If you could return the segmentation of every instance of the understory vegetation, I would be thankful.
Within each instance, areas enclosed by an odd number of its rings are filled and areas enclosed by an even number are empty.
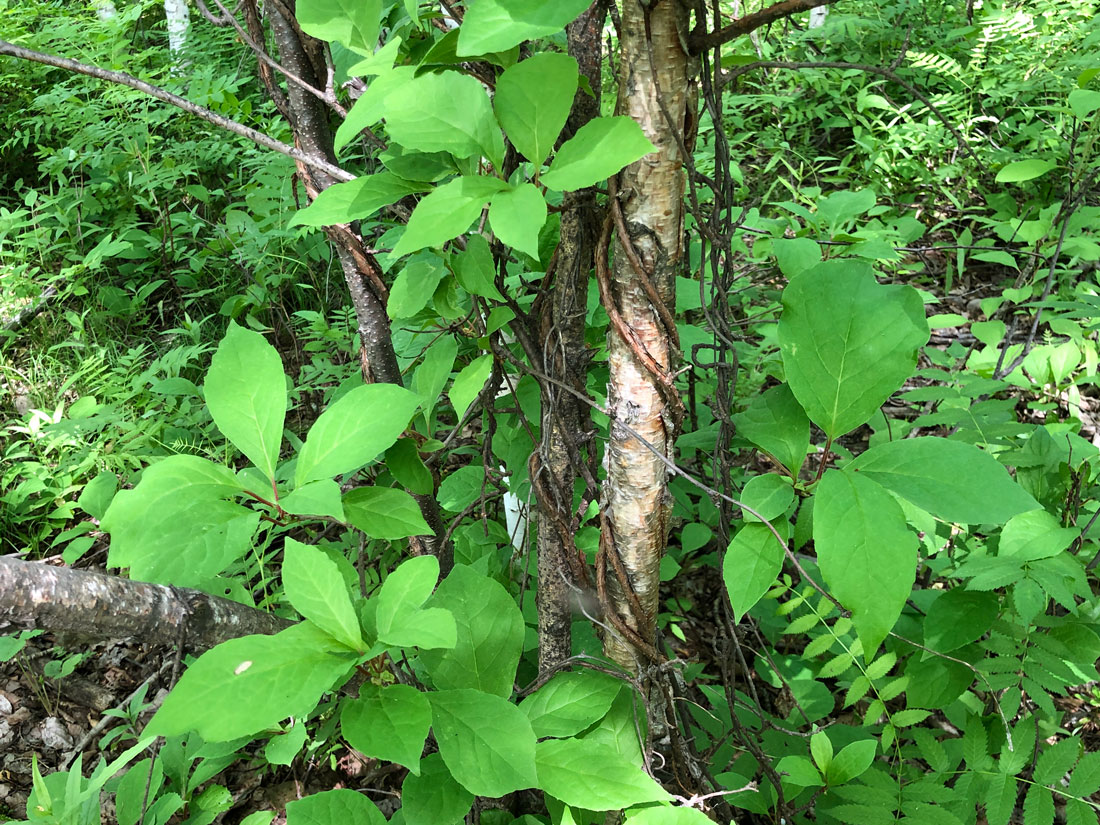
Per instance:
[[[281,0],[193,4],[185,45],[170,48],[163,1],[0,0],[0,521],[0,712],[0,820],[58,823],[537,825],[768,823],[1093,825],[1100,816],[1100,280],[1100,21],[1086,0],[841,0],[832,3],[696,2]],[[61,596],[15,584],[61,568],[165,586],[158,598],[190,604],[176,647],[144,651],[148,626],[115,616],[74,578]],[[208,620],[195,592],[253,609],[269,627],[185,642],[186,622]],[[121,81],[39,61],[18,48],[133,77],[208,110],[198,117]],[[104,683],[117,672],[111,704],[97,709],[65,695],[67,679]],[[82,610],[79,628],[57,626],[51,600]],[[263,133],[291,152],[262,146],[217,118]],[[649,121],[636,114],[650,74]]]

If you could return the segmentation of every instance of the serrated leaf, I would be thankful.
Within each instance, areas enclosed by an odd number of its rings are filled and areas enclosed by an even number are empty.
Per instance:
[[[433,728],[443,760],[456,780],[473,794],[494,797],[540,784],[535,769],[536,752],[535,735],[527,718],[517,707],[501,697],[470,689],[436,691],[429,694],[433,715]]]
[[[852,462],[851,467],[935,516],[948,521],[968,523],[1002,523],[1021,513],[1038,508],[1038,503],[1012,480],[1004,466],[991,456],[972,445],[941,438],[922,437],[887,442],[871,447]]]
[[[420,774],[421,755],[432,721],[431,705],[424,694],[410,686],[398,684],[383,687],[367,684],[360,688],[359,697],[346,702],[341,710],[341,732],[351,746],[368,756],[405,765],[415,774]]]
[[[204,385],[205,400],[215,424],[225,437],[258,467],[269,479],[273,479],[282,439],[283,424],[287,403],[286,379],[278,352],[258,333],[231,323],[212,360]]]
[[[836,598],[853,613],[852,618],[866,655],[873,656],[879,644],[893,626],[911,592],[916,572],[916,537],[907,529],[903,512],[894,499],[873,481],[851,471],[829,470],[818,484],[814,508],[814,538],[822,574]]]
[[[278,723],[289,716],[303,717],[312,712],[320,698],[354,663],[355,657],[326,633],[307,622],[289,628],[273,636],[247,636],[225,642],[203,653],[187,670],[144,730],[151,735],[175,736],[194,730],[207,742],[222,742],[253,735]]]
[[[1092,751],[1083,756],[1071,775],[1068,789],[1070,793],[1077,796],[1086,797],[1100,790],[1100,751]]]
[[[586,188],[606,179],[628,165],[656,150],[636,122],[627,116],[595,117],[579,129],[575,135],[563,144],[556,154],[546,174],[542,176],[542,184],[559,191],[571,191]]]
[[[929,333],[921,297],[911,286],[878,284],[869,264],[848,260],[826,261],[792,278],[782,295],[784,309],[777,330],[788,385],[810,418],[833,439],[866,422],[914,370],[918,348],[928,340]]]
[[[1007,825],[1016,807],[1016,801],[1018,790],[1016,778],[1002,773],[993,773],[988,776],[989,788],[985,797],[985,807],[989,825]]]
[[[556,740],[550,739],[537,744],[536,753],[539,787],[553,797],[571,806],[599,811],[616,810],[648,802],[667,801],[671,797],[653,779],[608,746],[585,740],[572,739]]]
[[[907,709],[896,712],[891,715],[891,723],[897,728],[909,727],[922,721],[930,715],[931,711],[923,709]]]
[[[348,492],[344,498],[344,509],[349,522],[372,538],[394,540],[413,536],[432,535],[433,531],[424,519],[419,506],[413,497],[404,491],[390,488],[362,487]]]
[[[1049,785],[1059,783],[1075,764],[1081,752],[1081,740],[1074,735],[1060,740],[1052,746],[1044,748],[1040,753],[1036,765],[1034,777],[1037,782]]]
[[[335,563],[317,549],[287,537],[285,542],[282,571],[284,589],[288,600],[298,612],[340,642],[355,650],[365,650],[359,623],[343,578]]]
[[[392,445],[404,431],[420,402],[420,396],[401,387],[390,384],[370,384],[353,388],[325,410],[313,425],[299,454],[296,469],[296,487],[323,478],[331,478],[360,468]]]
[[[1052,825],[1055,814],[1054,802],[1051,791],[1047,788],[1040,785],[1031,785],[1026,794],[1023,807],[1024,825]]]
[[[537,737],[567,737],[579,733],[602,719],[623,687],[623,682],[593,671],[584,670],[559,674],[520,703],[519,707],[529,719]]]

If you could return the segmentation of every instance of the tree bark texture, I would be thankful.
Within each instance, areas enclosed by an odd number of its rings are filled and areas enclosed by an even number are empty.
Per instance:
[[[647,10],[638,0],[625,0],[622,10],[617,113],[632,116],[657,150],[625,168],[610,188],[612,213],[619,209],[609,284],[602,284],[602,299],[612,321],[608,334],[610,378],[608,404],[611,418],[604,491],[603,570],[609,611],[616,631],[605,636],[605,653],[623,667],[637,672],[642,649],[653,645],[658,604],[659,566],[667,540],[671,502],[665,458],[670,460],[681,407],[671,379],[678,356],[674,323],[675,276],[681,267],[684,175],[680,149],[687,102],[686,8],[677,0],[661,0]]]
[[[390,323],[385,307],[388,291],[381,278],[381,270],[359,235],[347,224],[325,228],[338,257],[356,314],[364,380],[402,385],[402,379],[392,341]],[[325,45],[302,32],[295,21],[282,13],[283,4],[274,3],[266,6],[281,66],[315,89],[325,89],[327,76]],[[288,114],[296,144],[308,153],[337,164],[327,104],[297,83],[288,83],[286,91]],[[453,568],[453,549],[445,537],[445,528],[435,496],[416,496],[425,520],[436,534],[412,538],[412,549],[431,553],[439,558],[441,577]],[[298,170],[311,200],[335,182],[331,176],[298,163]]]
[[[251,634],[275,634],[292,623],[252,607],[194,590],[133,581],[116,576],[18,560],[11,556],[0,556],[0,632],[35,629],[107,639],[131,638],[143,644],[180,645],[187,649],[201,651],[227,640]]]
[[[589,586],[583,581],[575,582],[572,571],[584,560],[575,543],[574,486],[580,470],[573,463],[582,460],[580,438],[590,427],[588,408],[576,397],[547,382],[542,388],[542,420],[538,485],[539,522],[537,527],[539,660],[543,672],[558,665],[572,654],[573,588]],[[599,232],[599,216],[594,188],[565,193],[563,202],[550,319],[542,338],[542,372],[583,394],[589,359],[585,344],[588,284]],[[599,114],[601,81],[601,37],[605,12],[599,0],[567,28],[568,50],[597,97],[578,89],[566,130],[568,136]],[[566,554],[572,554],[577,564],[569,565]]]

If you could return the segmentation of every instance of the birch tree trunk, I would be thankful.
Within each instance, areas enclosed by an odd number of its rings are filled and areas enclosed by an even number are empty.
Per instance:
[[[186,0],[164,0],[164,6],[169,43],[169,51],[172,57],[173,67],[173,72],[178,72],[186,68],[189,63],[181,56],[186,43],[190,22]]]
[[[610,376],[608,404],[611,416],[604,497],[603,568],[611,622],[616,631],[605,636],[605,654],[624,667],[636,672],[654,643],[661,557],[666,544],[671,506],[666,458],[671,459],[680,406],[671,378],[678,357],[673,323],[675,277],[681,266],[684,174],[680,146],[687,102],[686,8],[677,0],[659,0],[647,10],[639,0],[623,0],[617,113],[632,116],[657,150],[625,168],[611,188],[612,212],[620,208],[609,285],[605,281],[602,298],[611,318],[608,340]]]

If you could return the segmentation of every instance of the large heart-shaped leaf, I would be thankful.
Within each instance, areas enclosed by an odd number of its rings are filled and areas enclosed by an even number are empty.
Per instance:
[[[914,370],[918,349],[927,341],[929,332],[920,295],[910,286],[878,284],[868,263],[849,260],[826,261],[792,278],[783,294],[784,310],[779,323],[778,334],[786,376],[793,393],[810,418],[833,439],[865,423]]]

